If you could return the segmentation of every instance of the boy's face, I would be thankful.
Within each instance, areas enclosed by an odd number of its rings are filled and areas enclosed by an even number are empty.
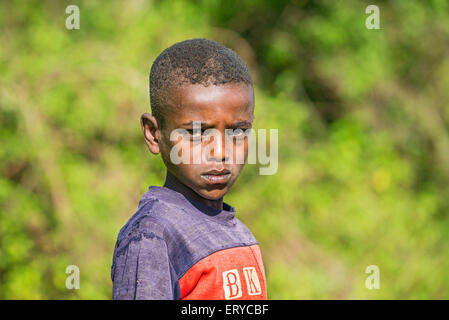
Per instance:
[[[202,197],[211,200],[221,199],[229,190],[239,175],[246,161],[248,152],[248,138],[240,134],[240,144],[235,137],[224,131],[228,129],[240,129],[245,130],[251,128],[254,117],[254,98],[252,86],[241,83],[237,84],[213,85],[209,86],[185,84],[171,90],[165,115],[165,126],[159,133],[158,145],[168,171],[181,182]],[[195,147],[193,141],[194,137],[189,135],[183,139],[179,138],[175,141],[170,141],[170,134],[175,130],[181,128],[191,133],[193,128],[193,121],[201,121],[201,131],[208,129],[215,129],[215,134],[212,138],[200,140]],[[170,152],[175,144],[179,150],[190,149],[190,160],[186,163],[174,164],[170,157]],[[210,150],[202,156],[199,164],[193,163],[193,154],[198,151],[198,144],[200,144],[202,150]],[[243,162],[236,159],[244,159]],[[229,148],[233,150],[232,155]],[[212,169],[217,171],[211,173]]]

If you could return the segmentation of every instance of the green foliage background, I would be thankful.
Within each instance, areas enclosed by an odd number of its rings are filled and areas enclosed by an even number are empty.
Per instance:
[[[225,201],[237,207],[237,217],[247,224],[260,243],[265,264],[270,299],[449,299],[449,30],[449,2],[444,0],[338,1],[236,1],[2,1],[0,5],[0,299],[111,299],[110,267],[118,230],[137,209],[138,200],[150,185],[162,185],[165,173],[161,158],[150,155],[144,143],[138,117],[149,110],[148,77],[151,64],[161,51],[177,41],[199,37],[217,40],[237,51],[249,65],[256,82],[256,128],[279,128],[279,170],[274,176],[259,176],[257,165],[247,165]],[[81,11],[81,30],[65,29],[66,6],[76,3]],[[367,30],[365,8],[371,3],[380,7],[380,30]],[[81,289],[66,290],[66,266],[75,265],[80,267]],[[367,265],[379,266],[381,290],[368,290],[365,286]]]

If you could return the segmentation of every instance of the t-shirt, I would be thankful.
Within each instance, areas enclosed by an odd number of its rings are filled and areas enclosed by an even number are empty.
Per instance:
[[[223,202],[223,210],[213,208],[165,187],[150,186],[140,200],[137,211],[120,230],[114,252],[111,273],[113,284],[113,299],[203,300],[226,300],[230,299],[263,300],[267,299],[265,272],[258,242],[249,230],[235,215],[235,208]]]

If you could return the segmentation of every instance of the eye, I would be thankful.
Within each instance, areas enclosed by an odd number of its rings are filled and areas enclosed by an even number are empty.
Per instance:
[[[238,128],[234,129],[231,129],[227,130],[227,135],[231,137],[235,137],[242,138],[245,136],[245,132],[246,128]]]
[[[204,130],[203,129],[199,130],[190,129],[186,129],[186,130],[189,134],[190,136],[195,137],[200,137],[204,134]]]

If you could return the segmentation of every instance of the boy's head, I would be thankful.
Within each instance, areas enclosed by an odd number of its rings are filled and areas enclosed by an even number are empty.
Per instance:
[[[177,43],[163,51],[153,63],[150,74],[150,95],[152,114],[142,114],[141,121],[146,143],[153,154],[160,153],[169,173],[202,198],[213,200],[221,199],[228,191],[239,175],[247,158],[248,148],[248,139],[246,135],[239,134],[235,129],[245,130],[251,128],[254,117],[254,91],[250,73],[246,65],[235,52],[216,42],[204,39],[193,39]],[[178,149],[190,160],[175,164],[172,155],[178,155]],[[179,139],[173,133],[180,129],[185,129],[188,134]],[[199,163],[192,159],[199,149],[203,151]],[[195,122],[201,122],[201,134],[194,126]],[[212,129],[210,136],[204,134],[206,129]],[[242,156],[245,161],[238,161]],[[229,129],[235,131],[230,133]]]

